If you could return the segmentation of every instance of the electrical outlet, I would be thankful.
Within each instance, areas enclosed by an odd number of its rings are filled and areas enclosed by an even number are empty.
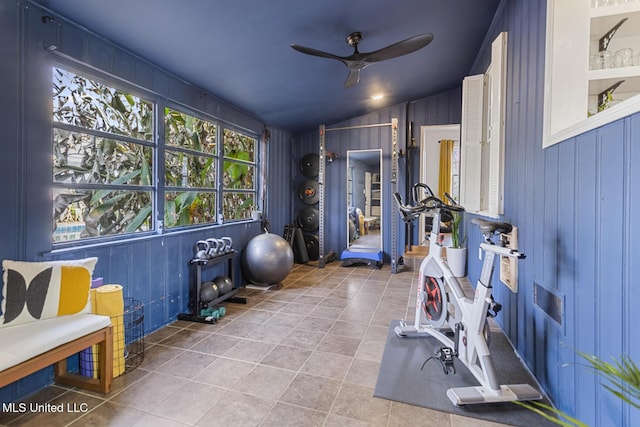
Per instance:
[[[514,293],[518,293],[518,260],[514,258],[502,256],[500,262],[500,280]],[[514,226],[511,232],[507,234],[502,233],[501,237],[506,243],[507,247],[511,249],[518,249],[518,238],[517,227]]]

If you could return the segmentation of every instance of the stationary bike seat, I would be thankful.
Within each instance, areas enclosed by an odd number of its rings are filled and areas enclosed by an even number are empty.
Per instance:
[[[483,234],[488,233],[492,233],[496,232],[501,233],[510,233],[513,227],[511,224],[504,222],[490,221],[479,218],[474,218],[470,221],[477,225],[480,229]]]

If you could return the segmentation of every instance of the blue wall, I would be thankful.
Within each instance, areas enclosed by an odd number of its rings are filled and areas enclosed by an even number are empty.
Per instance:
[[[5,184],[1,198],[2,206],[9,207],[0,211],[0,259],[38,260],[49,259],[68,259],[92,256],[99,258],[94,275],[104,277],[106,283],[121,283],[124,287],[125,295],[140,300],[145,306],[145,332],[151,332],[176,319],[178,313],[187,311],[189,274],[188,260],[192,257],[193,243],[201,238],[231,236],[236,248],[241,250],[250,238],[260,233],[260,224],[253,220],[191,231],[149,236],[121,242],[53,251],[51,219],[52,206],[51,119],[51,70],[55,60],[74,65],[76,61],[123,79],[150,92],[158,99],[168,99],[191,107],[260,135],[266,124],[256,118],[177,78],[105,40],[58,17],[53,25],[58,29],[58,33],[40,20],[44,12],[31,5],[27,7],[17,1],[2,1],[0,5],[0,78],[4,89],[0,102],[0,127],[2,131],[0,165],[0,178]],[[290,219],[281,206],[290,206],[291,182],[291,166],[281,160],[290,157],[293,138],[288,132],[267,126],[270,131],[267,158],[268,163],[266,216],[273,230],[281,230]],[[0,400],[4,402],[16,399],[40,388],[52,380],[51,368],[0,389]],[[44,47],[54,43],[58,46],[55,53],[48,52]],[[237,261],[234,276],[240,278],[240,269]]]
[[[506,130],[505,218],[519,227],[519,247],[528,255],[519,268],[519,293],[512,294],[495,280],[496,298],[505,308],[498,318],[515,347],[558,407],[590,425],[609,426],[625,426],[640,425],[640,411],[631,409],[604,389],[591,370],[581,366],[576,350],[594,354],[605,360],[627,354],[640,361],[640,342],[632,311],[640,302],[640,289],[631,282],[640,272],[640,266],[633,262],[633,254],[639,254],[640,227],[632,219],[638,212],[640,200],[640,171],[632,166],[640,164],[640,115],[634,115],[542,150],[542,131],[546,2],[542,0],[529,1],[507,0],[502,3],[470,75],[483,72],[489,61],[490,43],[500,31],[508,31]],[[563,299],[564,317],[560,326],[532,303],[534,282]],[[476,279],[480,273],[480,262],[471,254],[469,261],[469,276]],[[476,247],[481,239],[476,231],[469,236],[469,247]]]

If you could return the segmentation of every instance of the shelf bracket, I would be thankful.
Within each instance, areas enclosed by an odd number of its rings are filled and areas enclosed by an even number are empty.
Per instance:
[[[609,94],[613,94],[613,93],[621,84],[625,82],[625,80],[621,80],[619,81],[603,91],[599,93],[597,98],[598,102],[598,107],[602,106],[607,101]]]
[[[599,51],[601,52],[606,50],[611,40],[616,32],[621,26],[624,22],[628,20],[628,18],[623,18],[611,29],[604,35],[599,39]]]

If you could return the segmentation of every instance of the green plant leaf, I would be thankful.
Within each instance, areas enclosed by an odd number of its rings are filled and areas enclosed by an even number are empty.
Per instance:
[[[151,210],[152,210],[151,206],[147,206],[139,211],[135,218],[129,223],[126,229],[127,232],[133,232],[137,231],[140,226],[146,221],[147,217],[151,214]]]
[[[127,182],[136,176],[140,174],[140,170],[134,170],[114,180],[111,184],[123,184]],[[101,190],[95,192],[90,201],[91,205],[95,203],[113,191],[113,189],[107,189]]]
[[[532,401],[525,402],[521,401],[513,401],[512,403],[525,408],[534,412],[546,419],[556,424],[567,427],[588,427],[588,425],[580,421],[553,407],[540,402]]]

